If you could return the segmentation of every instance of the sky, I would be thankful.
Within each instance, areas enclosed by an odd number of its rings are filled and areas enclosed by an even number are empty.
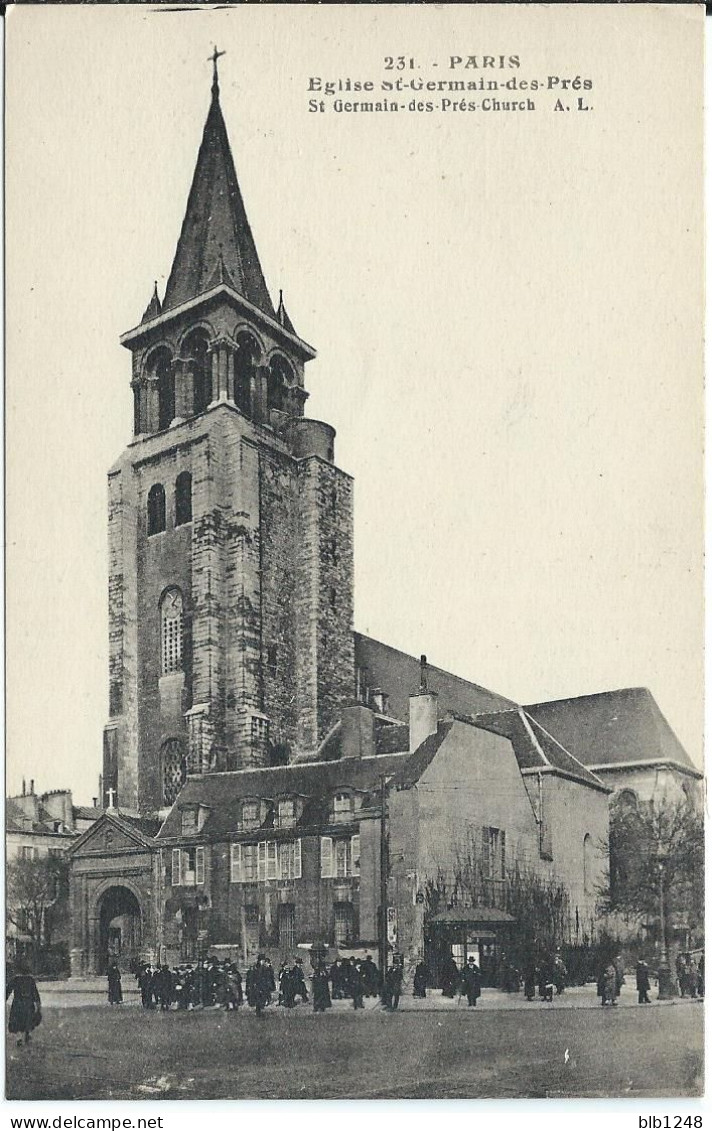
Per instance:
[[[319,350],[306,371],[307,413],[337,427],[336,461],[355,478],[355,628],[523,703],[632,686],[648,686],[694,761],[702,762],[702,454],[701,15],[689,7],[562,8],[237,6],[230,10],[19,5],[7,13],[7,374],[8,790],[33,777],[38,789],[71,787],[80,803],[96,795],[103,725],[108,715],[106,472],[131,437],[130,357],[118,336],[138,323],[157,279],[162,294],[177,241],[209,100],[213,43],[221,47],[221,99],[239,179],[266,278],[275,301],[281,287],[296,331]],[[554,111],[556,91],[495,95],[535,101],[535,111],[408,111],[407,103],[443,96],[409,91],[396,113],[309,113],[309,79],[393,80],[384,59],[402,51],[415,62],[414,79],[481,78],[482,67],[449,70],[450,56],[519,55],[520,67],[493,72],[497,80],[589,76],[588,110]]]

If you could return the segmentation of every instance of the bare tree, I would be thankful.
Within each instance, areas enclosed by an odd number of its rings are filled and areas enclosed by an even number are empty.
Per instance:
[[[18,932],[29,936],[35,954],[52,943],[53,933],[66,909],[68,881],[68,861],[63,857],[53,856],[31,859],[15,859],[8,863],[6,877],[6,915],[9,922],[14,925]]]
[[[608,874],[600,892],[602,910],[619,913],[628,918],[643,916],[653,919],[659,918],[661,881],[667,919],[685,912],[693,924],[702,922],[704,903],[704,825],[702,815],[691,802],[684,798],[674,802],[658,801],[631,803],[624,799],[612,807],[608,845],[603,849],[609,853],[610,862]]]

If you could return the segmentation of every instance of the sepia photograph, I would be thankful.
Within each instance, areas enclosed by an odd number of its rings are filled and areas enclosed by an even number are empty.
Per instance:
[[[704,247],[702,114],[704,9],[698,5],[26,5],[5,14],[6,403],[6,1096],[7,1100],[698,1099],[704,1090],[703,466]]]

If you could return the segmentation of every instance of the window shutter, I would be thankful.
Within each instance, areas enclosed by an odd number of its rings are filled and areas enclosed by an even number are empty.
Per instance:
[[[301,878],[302,874],[301,842],[301,839],[297,839],[294,843],[294,851],[293,874],[293,878]]]
[[[490,850],[489,828],[484,826],[482,829],[482,870],[484,878],[490,878],[491,874],[490,861]]]
[[[277,867],[277,842],[267,842],[267,868],[266,875],[267,879],[276,879],[278,870]]]
[[[172,851],[172,886],[180,886],[181,882],[181,852],[180,848],[174,848]]]
[[[230,878],[232,883],[239,883],[243,882],[242,847],[238,842],[231,845],[231,857],[230,866],[231,874]]]
[[[196,872],[195,881],[196,885],[202,885],[205,881],[205,851],[203,847],[196,847]]]
[[[360,834],[356,834],[351,837],[351,874],[354,876],[360,876]]]
[[[321,874],[322,878],[329,878],[333,877],[333,842],[331,837],[321,837]]]
[[[506,879],[506,843],[505,832],[503,829],[500,833],[501,853],[501,879]]]
[[[267,877],[267,842],[259,842],[258,847],[258,873],[257,877],[258,881],[265,881]]]

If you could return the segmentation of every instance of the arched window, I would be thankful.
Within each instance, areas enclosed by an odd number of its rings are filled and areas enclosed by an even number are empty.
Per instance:
[[[164,743],[161,749],[161,770],[162,798],[164,806],[173,805],[180,790],[186,779],[186,763],[181,743],[178,738],[171,738]]]
[[[208,338],[206,332],[202,330],[195,330],[186,339],[183,345],[183,354],[191,363],[193,378],[193,410],[196,415],[205,411],[212,399],[212,379],[210,359],[208,351]]]
[[[175,493],[175,525],[178,526],[192,521],[192,478],[190,472],[184,471],[179,474],[176,480]]]
[[[237,338],[237,347],[234,358],[234,385],[233,396],[235,403],[240,410],[247,415],[251,413],[251,389],[252,379],[259,355],[260,350],[257,342],[252,335],[246,332],[241,332]]]
[[[268,408],[283,411],[285,406],[285,398],[288,386],[293,382],[293,375],[290,367],[283,357],[277,356],[272,358],[269,366],[268,383]]]
[[[147,509],[147,528],[149,536],[166,530],[166,517],[165,492],[162,484],[154,484],[150,489],[148,494]]]
[[[614,805],[622,812],[638,811],[638,796],[635,790],[628,788],[622,790],[614,796]]]
[[[175,415],[175,386],[171,356],[168,350],[160,347],[152,356],[149,362],[149,371],[157,383],[158,393],[158,429],[162,430],[168,428]]]
[[[594,864],[594,848],[592,838],[590,834],[586,834],[583,841],[583,868],[584,894],[589,896],[594,894],[593,868]]]
[[[160,610],[161,632],[161,672],[163,676],[182,670],[183,646],[183,599],[180,590],[176,588],[171,588],[166,591],[161,601]]]

